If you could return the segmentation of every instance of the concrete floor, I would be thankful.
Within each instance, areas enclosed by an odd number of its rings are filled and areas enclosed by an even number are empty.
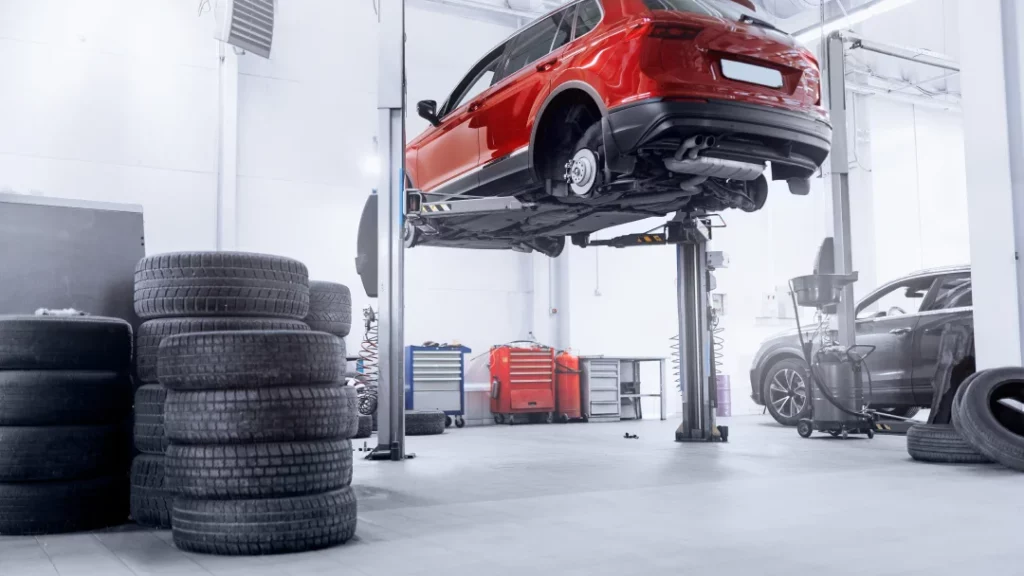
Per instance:
[[[232,558],[185,554],[172,547],[170,532],[148,531],[131,526],[90,534],[37,537],[0,537],[0,576],[177,576],[181,575],[252,576],[472,574],[687,575],[862,575],[1024,574],[1024,557],[1020,553],[1022,475],[994,466],[948,467],[911,462],[902,437],[840,440],[820,436],[808,441],[762,417],[733,418],[730,444],[688,445],[672,443],[675,422],[657,421],[453,429],[442,436],[409,439],[409,448],[418,458],[401,464],[358,461],[355,476],[360,505],[358,537],[344,546],[319,552],[259,558]],[[623,439],[624,432],[639,434],[639,440]]]

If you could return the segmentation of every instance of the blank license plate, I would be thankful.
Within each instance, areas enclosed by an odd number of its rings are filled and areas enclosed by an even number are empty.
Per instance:
[[[782,74],[778,71],[770,68],[734,61],[722,59],[721,64],[722,72],[725,77],[733,80],[756,84],[774,88],[780,88],[784,85]]]

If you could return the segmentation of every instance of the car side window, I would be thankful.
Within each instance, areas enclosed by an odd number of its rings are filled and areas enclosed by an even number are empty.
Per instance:
[[[946,275],[940,279],[937,285],[934,298],[928,308],[930,310],[941,310],[973,305],[973,300],[971,278],[968,272]]]
[[[496,72],[504,54],[506,43],[493,50],[472,68],[456,88],[445,104],[443,110],[442,117],[447,115],[472,98],[480,94],[493,84]]]
[[[576,16],[574,39],[583,36],[595,28],[600,21],[602,16],[602,12],[597,0],[586,0],[579,5]]]
[[[872,295],[858,306],[856,317],[860,320],[876,318],[887,318],[918,313],[934,281],[934,276],[929,277],[912,279],[894,284],[884,291]]]
[[[684,12],[694,13],[706,15],[711,15],[714,13],[704,5],[694,0],[644,0],[645,6],[650,10],[660,10]]]
[[[555,45],[559,38],[555,36],[564,30],[561,25],[568,10],[562,10],[528,27],[516,37],[515,42],[501,76],[503,78],[514,74],[528,65],[547,55],[555,48],[560,47]],[[568,41],[567,35],[562,45]]]

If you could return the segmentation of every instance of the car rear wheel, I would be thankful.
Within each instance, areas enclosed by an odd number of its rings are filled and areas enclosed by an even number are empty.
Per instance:
[[[809,407],[807,391],[808,377],[805,364],[797,359],[787,358],[772,365],[763,381],[763,397],[768,411],[776,421],[785,426],[794,426],[809,414]]]

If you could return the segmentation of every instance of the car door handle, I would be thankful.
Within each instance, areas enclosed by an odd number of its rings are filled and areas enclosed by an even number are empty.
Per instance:
[[[546,72],[551,70],[558,64],[559,60],[556,58],[541,63],[536,66],[537,71],[542,72]]]
[[[908,334],[912,331],[908,328],[896,328],[891,330],[890,329],[889,333],[895,335],[899,335],[899,336]]]

